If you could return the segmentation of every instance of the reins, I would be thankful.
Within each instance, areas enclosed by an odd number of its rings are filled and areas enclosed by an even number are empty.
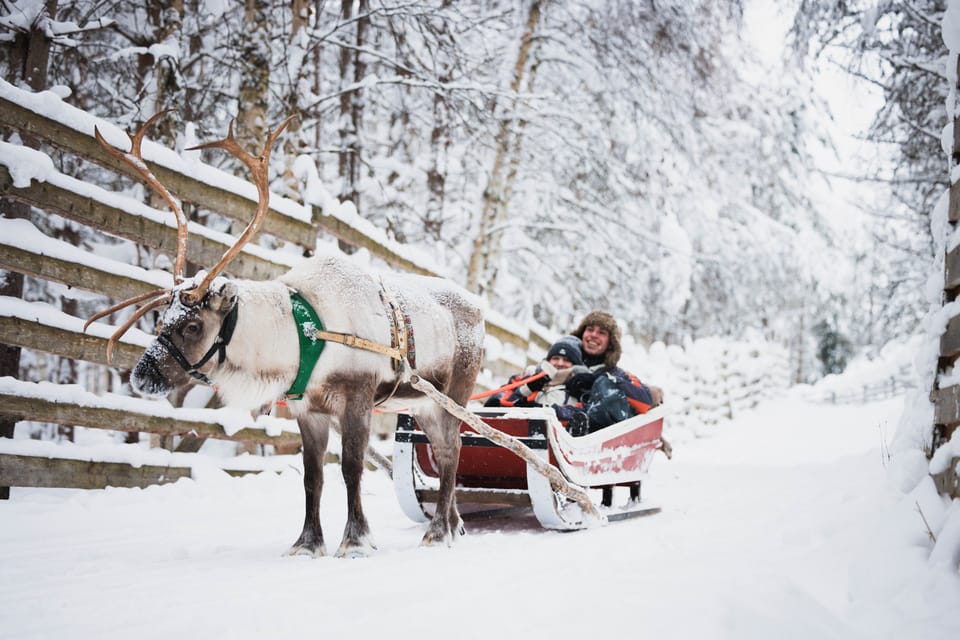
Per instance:
[[[469,399],[470,401],[483,399],[495,395],[495,394],[512,390],[530,382],[542,378],[548,374],[544,371],[540,371],[530,376],[500,387],[472,395]]]

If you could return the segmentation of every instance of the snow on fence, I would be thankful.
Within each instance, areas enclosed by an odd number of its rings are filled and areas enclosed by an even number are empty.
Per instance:
[[[818,399],[822,402],[834,404],[844,404],[861,403],[882,400],[892,397],[914,387],[913,382],[895,376],[891,376],[885,380],[862,385],[860,388],[843,391],[831,390],[820,394]]]
[[[758,338],[736,342],[714,338],[696,340],[685,347],[657,343],[645,351],[629,344],[625,347],[624,366],[638,375],[641,379],[664,389],[666,403],[670,405],[670,428],[689,432],[694,435],[708,435],[724,422],[731,420],[742,412],[754,407],[765,398],[789,387],[788,352],[782,347]]]
[[[960,112],[957,108],[957,98],[960,93],[960,28],[960,14],[952,4],[943,19],[943,37],[950,50],[946,68],[951,83],[947,99],[947,112],[952,114],[952,121],[943,131],[942,145],[944,149],[950,148],[950,180],[945,225],[942,211],[939,207],[932,213],[933,228],[937,230],[942,223],[944,227],[938,236],[949,240],[944,247],[943,265],[944,269],[942,308],[930,321],[931,336],[939,336],[939,355],[933,387],[929,397],[934,406],[933,433],[931,447],[934,452],[951,442],[955,452],[958,448],[956,435],[960,422],[960,376],[956,376],[960,359],[960,268],[960,243],[956,242],[960,219],[960,174],[957,169],[960,162]],[[940,493],[955,498],[960,498],[960,455],[939,454],[949,459],[933,476]]]
[[[890,398],[916,386],[917,378],[914,361],[917,353],[921,351],[921,339],[917,336],[904,341],[892,342],[886,345],[878,352],[855,357],[847,365],[842,374],[825,376],[803,393],[809,401],[824,403],[843,404],[870,402]]]
[[[277,451],[295,451],[300,442],[294,421],[234,414],[226,410],[175,408],[165,401],[138,400],[105,392],[120,385],[117,371],[131,368],[150,338],[134,328],[119,341],[109,370],[105,346],[113,329],[97,322],[83,333],[83,321],[47,304],[0,296],[0,343],[88,363],[80,370],[113,371],[93,379],[113,378],[111,385],[93,384],[96,395],[68,385],[38,384],[0,377],[0,414],[12,419],[160,435],[179,439],[179,466],[143,464],[139,454],[128,460],[90,462],[56,454],[64,448],[44,448],[44,455],[31,455],[18,441],[0,438],[0,486],[59,486],[64,487],[137,486],[175,480],[204,462],[190,455],[209,437],[270,446]],[[47,153],[0,141],[0,195],[112,236],[161,252],[175,254],[176,228],[172,214],[62,174]],[[267,280],[284,272],[324,234],[364,250],[394,268],[427,275],[445,275],[428,258],[392,241],[348,207],[328,198],[323,207],[274,196],[262,232],[297,249],[290,253],[248,244],[227,270],[236,277]],[[169,272],[138,268],[108,255],[117,248],[108,240],[93,254],[46,235],[25,219],[0,219],[0,267],[105,298],[125,299],[172,284]],[[51,93],[31,94],[0,80],[0,126],[82,160],[133,177],[132,170],[102,150],[92,135],[95,124],[114,145],[124,148],[127,138],[114,126],[64,103]],[[197,156],[187,159],[146,140],[142,154],[155,175],[181,200],[245,224],[257,205],[254,186],[202,163]],[[487,334],[519,355],[548,347],[542,336],[494,315],[487,323]],[[216,263],[235,238],[191,223],[187,253],[199,265]],[[487,370],[497,377],[516,370],[515,358],[487,361]],[[261,462],[254,469],[270,467]]]

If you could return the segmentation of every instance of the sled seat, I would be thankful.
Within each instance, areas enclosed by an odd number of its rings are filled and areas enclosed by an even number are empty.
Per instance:
[[[527,465],[523,460],[508,450],[500,447],[474,432],[466,423],[460,423],[461,449],[457,477],[457,487],[527,490]],[[547,434],[547,424],[545,420],[506,416],[495,413],[477,413],[479,417],[488,425],[502,432],[517,438],[533,451],[546,453],[549,449]],[[428,478],[439,479],[439,468],[426,435],[417,426],[411,415],[399,414],[395,442],[400,443],[409,443],[412,447],[418,471]]]

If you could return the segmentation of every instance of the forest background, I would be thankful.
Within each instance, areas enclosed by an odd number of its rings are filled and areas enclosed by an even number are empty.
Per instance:
[[[948,185],[941,131],[947,123],[943,1],[775,3],[705,0],[489,0],[485,1],[269,0],[0,0],[0,71],[13,84],[56,93],[73,105],[132,130],[161,108],[176,109],[150,135],[179,151],[197,140],[220,138],[235,117],[238,137],[250,148],[259,148],[267,130],[292,112],[298,116],[273,158],[274,192],[302,200],[305,180],[299,158],[308,157],[328,191],[399,243],[420,248],[450,275],[507,317],[563,332],[592,308],[608,308],[639,343],[681,344],[701,337],[758,335],[790,349],[791,378],[798,383],[841,370],[848,359],[914,333],[930,302],[925,290],[935,250],[928,216]],[[847,109],[871,109],[859,158],[841,150],[833,113],[817,82],[824,71],[839,69],[869,89],[870,100],[846,102]],[[48,234],[89,249],[104,241],[66,220],[3,202],[3,216],[29,218]],[[784,28],[782,55],[756,48],[756,7]],[[52,301],[77,316],[90,315],[89,302],[58,289],[37,289],[27,297]],[[104,187],[117,176],[56,154],[59,170]],[[6,274],[0,294],[18,296],[43,284]],[[230,221],[187,207],[188,216],[219,230],[229,230]],[[148,267],[163,266],[168,257],[136,249],[132,260]],[[243,175],[227,155],[210,160]]]

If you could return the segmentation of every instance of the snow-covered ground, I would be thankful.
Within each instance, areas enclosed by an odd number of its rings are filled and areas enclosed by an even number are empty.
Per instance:
[[[387,476],[369,471],[365,480],[365,504],[380,551],[373,557],[357,560],[292,558],[282,556],[299,532],[303,515],[299,470],[233,479],[212,470],[175,484],[141,490],[74,491],[13,489],[12,500],[0,504],[0,634],[4,638],[343,638],[354,632],[365,638],[592,638],[869,639],[960,638],[960,575],[927,563],[929,538],[912,499],[897,492],[886,479],[884,448],[896,426],[902,398],[865,405],[816,405],[789,394],[766,403],[708,437],[677,444],[673,461],[658,457],[644,494],[664,506],[661,514],[574,533],[544,532],[529,518],[467,523],[471,533],[451,548],[418,548],[423,526],[408,521],[399,510]],[[323,500],[328,548],[336,548],[344,520],[343,490],[337,467],[329,467]]]

